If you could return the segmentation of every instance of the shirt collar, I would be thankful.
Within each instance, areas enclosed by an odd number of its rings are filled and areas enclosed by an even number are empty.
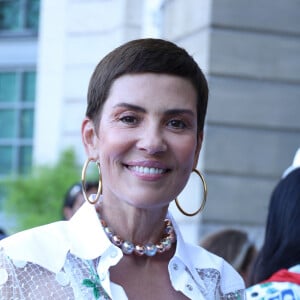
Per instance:
[[[15,261],[24,261],[38,264],[51,271],[57,273],[63,266],[68,252],[78,257],[89,260],[94,259],[113,249],[118,251],[118,258],[122,258],[122,253],[120,249],[112,244],[104,232],[96,211],[94,206],[87,202],[85,202],[69,221],[61,221],[23,231],[5,239],[1,243],[9,257]],[[195,271],[189,255],[186,255],[185,243],[178,227],[170,212],[168,216],[171,220],[175,230],[177,238],[177,245],[175,255],[189,270],[193,274]],[[49,260],[49,256],[54,258]]]
[[[76,256],[85,259],[93,259],[98,257],[112,245],[105,233],[102,226],[97,213],[95,209],[95,206],[87,202],[82,205],[82,206],[69,221],[68,224],[69,237],[71,238],[70,247],[70,252]]]
[[[168,217],[171,221],[173,225],[174,229],[176,233],[176,237],[177,241],[175,254],[174,255],[170,262],[171,265],[173,260],[179,260],[189,272],[195,281],[200,287],[200,289],[205,289],[205,286],[202,280],[200,280],[199,275],[196,270],[195,267],[195,263],[193,263],[194,256],[189,254],[189,251],[186,243],[177,224],[170,211],[168,213]],[[169,268],[169,272],[172,273],[172,268]],[[172,274],[169,275],[172,277]]]
[[[94,206],[87,202],[82,205],[82,206],[69,221],[61,221],[27,230],[13,235],[1,241],[1,245],[9,257],[14,261],[31,262],[39,265],[55,273],[59,272],[63,266],[68,252],[78,257],[85,259],[95,259],[111,248],[117,248],[118,254],[122,251],[112,244],[107,237],[103,229]]]

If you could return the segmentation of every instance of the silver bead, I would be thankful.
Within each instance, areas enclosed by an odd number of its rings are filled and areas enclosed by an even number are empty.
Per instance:
[[[132,242],[128,241],[124,241],[122,245],[122,250],[124,254],[131,254],[134,250],[134,244]]]
[[[164,238],[162,241],[162,243],[164,247],[165,250],[169,250],[171,248],[172,244],[171,240],[168,238]]]
[[[169,225],[167,227],[166,225],[165,232],[167,234],[169,234],[174,232],[173,226]]]
[[[145,246],[145,254],[148,256],[154,256],[156,254],[157,250],[157,249],[155,245],[151,243],[147,243]]]
[[[104,230],[108,237],[111,238],[113,235],[113,230],[112,232],[111,228],[107,227],[104,227]]]

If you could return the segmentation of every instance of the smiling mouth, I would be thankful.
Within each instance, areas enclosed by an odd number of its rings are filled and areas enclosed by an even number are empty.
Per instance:
[[[127,167],[128,169],[138,173],[145,174],[162,174],[167,172],[168,170],[166,169],[150,167],[136,166],[131,166],[127,165]]]

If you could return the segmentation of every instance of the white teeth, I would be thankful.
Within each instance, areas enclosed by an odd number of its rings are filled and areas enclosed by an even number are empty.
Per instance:
[[[161,174],[165,171],[163,170],[165,169],[153,168],[138,166],[131,166],[133,167],[129,167],[133,170],[140,173],[149,174]]]

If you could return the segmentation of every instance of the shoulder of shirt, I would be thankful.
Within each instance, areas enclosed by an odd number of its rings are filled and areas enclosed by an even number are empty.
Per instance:
[[[104,254],[110,247],[114,247],[109,240],[104,232],[94,207],[88,203],[84,203],[81,207],[69,221],[59,221],[20,232],[0,241],[0,246],[6,255],[13,260],[20,261],[28,261],[39,265],[53,272],[58,272],[63,266],[68,253],[69,253],[81,259],[88,260],[94,259]]]
[[[43,234],[47,234],[47,238],[46,236],[42,241],[48,243],[48,242],[52,242],[51,238],[55,237],[57,238],[61,236],[61,237],[65,238],[65,231],[63,230],[67,225],[67,221],[58,221],[56,222],[51,223],[44,225],[39,226],[29,229],[25,230],[12,234],[12,235],[5,238],[0,241],[0,246],[5,247],[13,243],[15,245],[19,245],[17,244],[23,245],[24,242],[32,241],[33,238],[38,237],[39,239],[35,241],[35,242],[39,243],[40,239],[43,235]]]
[[[0,249],[2,249],[7,256],[13,260],[20,261],[28,261],[43,265],[42,261],[46,261],[45,257],[52,257],[55,253],[55,263],[53,259],[51,266],[53,264],[53,271],[62,266],[65,259],[65,256],[69,248],[67,228],[68,221],[59,221],[56,222],[26,230],[16,233],[0,241]],[[44,266],[51,270],[52,267]]]

